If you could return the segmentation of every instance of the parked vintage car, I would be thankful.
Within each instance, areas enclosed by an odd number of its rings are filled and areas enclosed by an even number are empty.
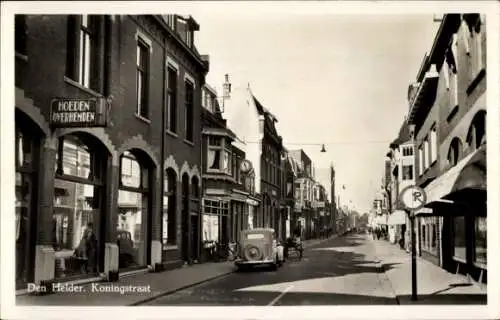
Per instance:
[[[237,254],[235,261],[235,265],[240,269],[246,267],[251,267],[259,265],[267,265],[275,269],[281,266],[284,262],[284,247],[277,241],[274,229],[270,228],[258,228],[254,229],[241,231],[238,245]]]

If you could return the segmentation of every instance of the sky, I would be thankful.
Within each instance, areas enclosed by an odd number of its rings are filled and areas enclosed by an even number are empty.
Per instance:
[[[336,191],[340,192],[340,203],[362,212],[369,211],[376,192],[380,190],[385,158],[390,143],[396,136],[408,110],[407,87],[415,78],[424,56],[430,50],[438,25],[431,15],[379,15],[293,14],[273,14],[241,13],[237,15],[199,11],[192,15],[201,26],[195,37],[196,45],[200,53],[210,55],[210,70],[206,82],[221,92],[225,73],[229,74],[232,86],[250,85],[253,92],[262,104],[278,118],[277,129],[288,149],[304,149],[315,165],[318,173],[326,173],[326,168],[332,163],[336,171]],[[327,173],[317,178],[328,188],[329,178]],[[324,142],[327,152],[319,153]]]

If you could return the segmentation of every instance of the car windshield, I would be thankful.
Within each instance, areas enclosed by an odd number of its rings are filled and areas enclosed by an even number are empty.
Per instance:
[[[260,239],[264,239],[265,237],[265,235],[261,233],[249,233],[251,234],[247,234],[247,239],[249,240]]]

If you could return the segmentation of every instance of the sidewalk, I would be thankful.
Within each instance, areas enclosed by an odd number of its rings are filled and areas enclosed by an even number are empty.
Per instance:
[[[233,262],[223,262],[221,263],[207,263],[184,267],[168,271],[156,273],[147,273],[120,278],[118,282],[111,283],[107,282],[103,282],[81,285],[83,292],[74,292],[64,293],[60,292],[43,296],[29,294],[15,297],[17,306],[27,306],[31,305],[54,306],[126,306],[138,304],[155,298],[164,295],[207,281],[232,273],[235,269]],[[135,288],[141,288],[144,292],[98,292],[101,290],[110,290],[114,287],[128,288],[128,286]]]
[[[399,246],[392,244],[384,240],[374,240],[369,236],[374,246],[374,252],[390,283],[395,294],[399,304],[487,304],[487,292],[486,288],[473,282],[469,282],[464,276],[452,274],[428,261],[421,258],[417,258],[417,287],[418,301],[411,301],[412,286],[411,281],[411,255],[400,249]]]
[[[79,285],[74,287],[81,288],[82,292],[59,292],[48,295],[38,295],[28,294],[16,296],[16,304],[19,306],[40,305],[47,306],[63,306],[67,305],[76,306],[124,306],[134,305],[196,285],[231,273],[235,271],[235,267],[233,262],[221,262],[219,263],[207,263],[184,267],[168,271],[157,273],[143,273],[120,278],[118,282],[111,283],[107,282]],[[316,239],[304,241],[304,248],[313,247],[335,237],[331,237],[324,239]],[[101,292],[100,290],[126,290],[130,286],[136,290],[140,289],[147,292]],[[67,288],[71,288],[70,284]]]

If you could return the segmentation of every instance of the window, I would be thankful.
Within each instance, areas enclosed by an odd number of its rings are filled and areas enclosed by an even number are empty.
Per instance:
[[[185,136],[187,140],[192,142],[194,138],[194,129],[193,124],[194,119],[193,114],[194,110],[194,85],[191,81],[187,80],[185,82]]]
[[[293,183],[291,182],[287,182],[286,185],[286,197],[288,198],[292,198],[293,196]]]
[[[454,238],[453,236],[454,258],[455,258],[461,261],[466,261],[466,231],[465,216],[453,217],[453,230]]]
[[[402,167],[403,171],[402,172],[403,176],[403,180],[413,180],[413,166],[411,165],[403,165]]]
[[[177,133],[177,70],[170,65],[168,65],[167,70],[167,127],[170,132]]]
[[[419,151],[419,156],[418,160],[419,164],[419,175],[422,175],[424,170],[423,160],[424,161],[422,146],[421,148],[420,146]]]
[[[193,43],[193,33],[192,31],[188,29],[186,32],[186,43],[187,43],[189,47],[192,47]]]
[[[127,151],[121,156],[120,167],[121,171],[118,196],[117,242],[119,249],[119,269],[126,269],[131,267],[147,265],[146,256],[147,239],[146,224],[142,222],[147,220],[149,209],[148,203],[149,193],[149,173],[147,169],[141,166],[136,157],[131,153]]]
[[[96,145],[89,140],[70,135],[59,139],[58,151],[56,155],[56,173],[54,185],[54,190],[52,222],[52,239],[57,263],[55,265],[55,277],[60,278],[88,273],[97,274],[99,266],[99,254],[101,246],[97,233],[101,219],[102,193],[104,189],[102,170],[106,160],[98,148],[92,148]],[[74,252],[79,257],[88,261],[84,269],[72,263]]]
[[[469,147],[473,150],[477,149],[480,146],[485,142],[485,127],[486,111],[479,111],[475,116],[472,122],[467,135],[467,143]]]
[[[209,136],[208,141],[207,171],[217,171],[225,173],[231,175],[231,168],[232,170],[231,161],[231,147],[230,142],[223,138],[218,136]]]
[[[216,200],[205,199],[203,205],[203,227],[202,241],[223,241],[227,236],[224,229],[227,228],[227,218],[229,215],[229,202]]]
[[[487,229],[486,227],[487,221],[486,217],[475,217],[475,237],[474,258],[474,262],[485,264],[487,263]]]
[[[143,118],[149,119],[148,95],[149,57],[149,46],[145,42],[138,38],[136,50],[137,57],[136,66],[137,67],[136,74],[136,101],[137,105],[136,114]]]
[[[424,166],[424,170],[428,168],[429,166],[430,152],[428,139],[426,138],[424,142],[424,156],[423,160]]]
[[[451,143],[447,158],[449,165],[454,166],[458,163],[460,155],[461,149],[461,143],[459,139],[458,138],[454,138]]]
[[[169,14],[171,15],[166,15],[164,16],[168,26],[173,30],[175,30],[175,15]]]
[[[163,224],[162,231],[163,229],[162,242],[164,254],[164,260],[166,259],[166,255],[165,251],[167,250],[169,245],[176,245],[176,219],[177,207],[176,203],[177,187],[177,177],[176,172],[171,168],[166,169],[166,176],[164,180],[163,213]]]
[[[456,67],[453,62],[452,65],[447,66],[448,76],[449,91],[450,97],[449,95],[449,99],[450,106],[449,104],[450,111],[454,110],[455,108],[458,104],[458,79]],[[448,53],[451,54],[453,53]]]
[[[470,51],[470,81],[474,81],[475,79],[484,67],[483,60],[483,38],[485,41],[485,35],[482,29],[484,27],[483,22],[479,14],[466,14],[464,18],[466,20],[468,28],[468,32],[464,31],[468,34],[468,43]]]
[[[433,164],[437,159],[438,148],[437,143],[437,130],[435,126],[431,131],[430,136],[430,148],[431,146],[430,155],[430,164]]]
[[[426,249],[427,247],[427,232],[426,225],[422,225],[422,235],[421,239],[422,245],[422,249]]]
[[[16,14],[15,17],[15,52],[20,54],[25,55],[27,54],[26,35],[27,31],[26,20],[26,16],[24,15]]]
[[[35,148],[39,143],[29,126],[20,129],[16,122],[15,139],[15,221],[16,256],[15,260],[16,280],[16,288],[20,286],[24,287],[26,283],[30,281],[29,268],[29,261],[31,261],[29,232],[33,206],[32,200],[34,195],[33,181],[36,176],[36,156]]]
[[[84,87],[89,88],[95,91],[103,91],[99,83],[100,81],[97,76],[100,72],[99,64],[96,59],[98,51],[101,28],[101,17],[94,15],[81,15],[77,16],[69,16],[68,21],[68,47],[67,76]]]
[[[403,152],[403,156],[412,156],[413,154],[413,147],[409,146],[404,146],[402,149]]]

